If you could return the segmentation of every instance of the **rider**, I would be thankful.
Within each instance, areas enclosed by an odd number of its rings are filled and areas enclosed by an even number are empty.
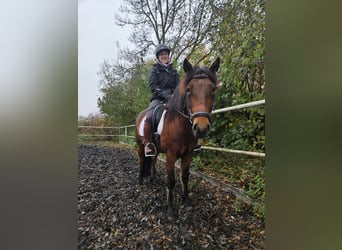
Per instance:
[[[155,54],[158,61],[152,66],[149,77],[149,86],[152,92],[152,96],[150,100],[150,104],[147,111],[144,126],[144,136],[145,156],[153,156],[157,154],[155,146],[152,142],[151,144],[152,120],[152,116],[154,108],[159,104],[167,101],[170,96],[171,96],[179,81],[179,76],[177,72],[173,67],[172,63],[169,61],[170,49],[166,44],[161,44],[156,47]]]

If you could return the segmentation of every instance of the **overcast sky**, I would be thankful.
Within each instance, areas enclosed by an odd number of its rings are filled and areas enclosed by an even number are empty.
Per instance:
[[[91,113],[98,113],[99,111],[97,107],[97,99],[99,96],[99,77],[97,73],[99,70],[99,65],[106,59],[111,60],[117,54],[116,41],[119,41],[121,47],[125,47],[128,45],[129,29],[116,26],[114,22],[114,12],[117,12],[119,7],[122,3],[122,0],[79,0],[78,3],[78,115],[87,116]]]

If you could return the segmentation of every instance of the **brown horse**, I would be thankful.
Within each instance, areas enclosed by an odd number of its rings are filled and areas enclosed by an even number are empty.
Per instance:
[[[183,63],[183,68],[186,74],[180,82],[174,92],[167,105],[162,129],[159,142],[154,142],[159,153],[165,153],[166,157],[167,187],[167,213],[170,218],[174,218],[173,199],[173,192],[175,185],[175,164],[176,160],[181,159],[181,166],[180,175],[182,183],[182,194],[183,202],[187,205],[191,204],[188,194],[189,167],[193,155],[193,151],[198,139],[207,136],[210,130],[210,120],[211,112],[213,108],[215,91],[217,87],[217,80],[216,73],[219,67],[220,61],[218,57],[215,62],[209,67],[192,66],[186,58]],[[139,176],[139,182],[141,185],[144,177],[149,175],[152,181],[155,176],[155,167],[157,156],[151,157],[145,157],[143,141],[143,137],[139,131],[139,127],[145,116],[147,110],[143,110],[138,116],[136,120],[136,140],[138,147],[139,165],[140,169]]]

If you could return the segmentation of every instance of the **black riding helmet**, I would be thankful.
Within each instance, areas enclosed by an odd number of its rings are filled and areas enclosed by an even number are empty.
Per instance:
[[[159,44],[161,45],[158,45],[155,51],[155,54],[158,59],[158,57],[159,53],[163,51],[167,51],[168,54],[170,54],[170,50],[171,51],[169,47],[168,46],[164,44]]]

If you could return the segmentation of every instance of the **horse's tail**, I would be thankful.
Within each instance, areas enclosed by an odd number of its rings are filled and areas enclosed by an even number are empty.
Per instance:
[[[151,172],[150,170],[151,168],[151,164],[152,162],[151,157],[145,157],[144,155],[143,162],[141,171],[141,175],[142,177],[146,177],[150,176]]]
[[[146,112],[146,110],[143,110],[138,116],[136,120],[135,126],[136,128],[135,134],[136,138],[136,142],[138,146],[139,166],[140,167],[139,174],[139,183],[142,184],[143,177],[149,177],[151,174],[151,169],[152,161],[151,157],[146,157],[144,151],[143,139],[141,135],[139,133],[139,125],[143,118]]]

